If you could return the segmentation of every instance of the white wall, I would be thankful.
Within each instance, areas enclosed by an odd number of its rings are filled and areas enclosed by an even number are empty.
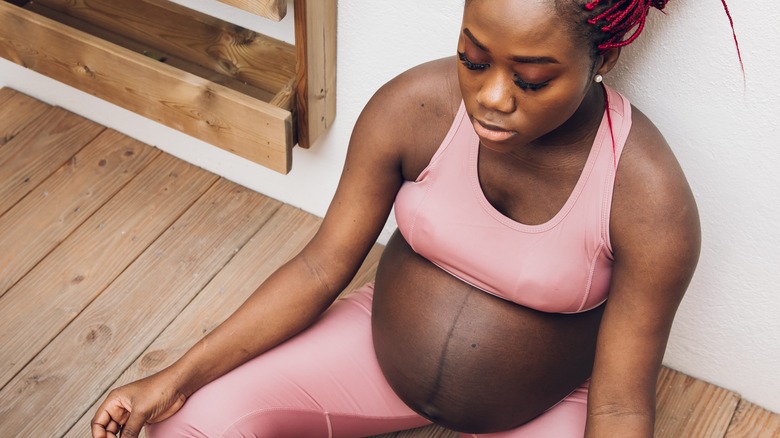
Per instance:
[[[746,398],[780,413],[780,249],[780,232],[775,218],[780,217],[780,115],[780,2],[773,0],[730,0],[747,71],[747,82],[744,88],[728,24],[719,0],[672,1],[665,16],[655,13],[641,41],[624,52],[621,66],[607,81],[625,93],[658,124],[677,153],[697,197],[702,217],[704,239],[701,263],[676,320],[665,361],[669,366],[739,392]],[[454,53],[462,0],[397,0],[393,1],[339,0],[338,116],[331,130],[310,150],[295,150],[292,174],[281,176],[0,59],[0,83],[86,116],[256,190],[323,216],[336,185],[352,127],[363,105],[380,85],[407,68],[424,61]],[[251,28],[264,29],[267,23],[211,0],[176,0]],[[268,33],[291,39],[290,17]]]

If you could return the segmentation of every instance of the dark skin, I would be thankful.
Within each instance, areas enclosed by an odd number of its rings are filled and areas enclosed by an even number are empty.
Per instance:
[[[539,312],[487,294],[453,277],[414,252],[397,231],[387,245],[377,274],[372,322],[376,353],[385,376],[397,394],[413,409],[435,422],[454,430],[476,433],[494,432],[514,428],[535,417],[567,395],[590,376],[595,352],[595,341],[604,306],[582,313],[569,315]]]
[[[568,198],[582,170],[604,109],[603,90],[592,81],[595,74],[607,74],[618,59],[617,50],[592,59],[588,48],[570,32],[570,24],[556,14],[551,1],[472,0],[467,3],[458,48],[485,69],[470,69],[455,57],[420,65],[388,83],[370,100],[356,124],[339,186],[320,230],[303,251],[273,274],[235,313],[166,370],[112,391],[95,414],[92,430],[94,437],[114,436],[122,424],[125,437],[136,437],[144,423],[160,421],[175,413],[195,390],[307,328],[346,286],[381,231],[401,183],[415,180],[430,160],[450,126],[462,99],[470,117],[485,126],[505,129],[498,137],[484,130],[479,159],[480,183],[487,199],[508,218],[527,224],[543,223],[555,215]],[[651,437],[654,430],[655,384],[674,314],[693,273],[698,258],[700,234],[696,206],[680,167],[662,136],[642,113],[634,108],[632,128],[618,167],[610,221],[610,238],[615,258],[608,302],[598,309],[572,316],[540,313],[473,289],[412,252],[398,234],[391,239],[382,258],[376,284],[374,326],[378,359],[392,386],[411,407],[440,423],[478,433],[517,426],[545,410],[591,375],[586,437]],[[531,91],[526,84],[547,84]],[[500,404],[509,399],[512,409]],[[537,62],[548,57],[556,62]]]

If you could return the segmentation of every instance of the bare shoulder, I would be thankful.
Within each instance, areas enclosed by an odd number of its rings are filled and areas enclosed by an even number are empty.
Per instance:
[[[365,107],[358,121],[356,131],[371,130],[371,137],[379,141],[383,147],[391,148],[400,156],[405,179],[414,179],[425,166],[446,134],[457,111],[461,99],[457,78],[456,65],[453,58],[444,58],[416,66],[398,75],[380,88]]]
[[[636,108],[632,108],[632,127],[618,169],[612,211],[611,233],[616,255],[621,251],[625,253],[649,243],[681,246],[674,248],[658,248],[663,252],[668,249],[694,265],[698,256],[700,235],[699,218],[696,203],[685,175],[671,148],[661,133],[648,117]],[[670,239],[658,239],[663,235]]]
[[[339,184],[319,231],[306,248],[304,258],[320,266],[319,271],[327,273],[327,284],[337,286],[327,289],[335,291],[344,286],[358,267],[382,230],[401,184],[413,174],[420,152],[436,141],[436,131],[453,119],[451,82],[457,83],[449,70],[455,72],[454,62],[440,60],[421,65],[401,74],[380,88],[370,100],[362,112],[353,130]],[[448,128],[444,127],[443,139]]]
[[[453,109],[457,110],[461,99],[457,77],[456,64],[453,57],[448,57],[427,62],[408,69],[391,80],[380,88],[371,100],[370,105],[379,104],[383,113],[401,117],[404,121],[413,120],[423,117],[427,121],[450,114]]]

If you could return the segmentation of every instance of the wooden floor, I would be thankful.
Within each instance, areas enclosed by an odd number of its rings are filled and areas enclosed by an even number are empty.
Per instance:
[[[9,89],[0,89],[0,346],[0,437],[88,437],[89,422],[97,404],[110,388],[140,378],[168,365],[236,308],[266,276],[303,246],[320,224],[318,218],[227,181],[145,145],[58,108],[51,107]],[[780,437],[780,417],[741,399],[739,395],[665,368],[658,384],[657,437]],[[397,437],[449,437],[455,434],[433,427],[387,435]],[[375,247],[353,285],[371,279],[382,247]]]

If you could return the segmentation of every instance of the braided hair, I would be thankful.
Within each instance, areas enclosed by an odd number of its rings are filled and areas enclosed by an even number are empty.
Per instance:
[[[662,12],[669,0],[625,0],[615,2],[588,19],[587,23],[598,28],[604,34],[603,39],[597,46],[598,51],[603,51],[627,45],[634,41],[644,28],[647,15],[652,6]],[[610,2],[603,2],[599,0],[593,0],[584,5],[585,11],[594,11],[599,6]],[[629,37],[625,36],[633,28],[637,28]]]
[[[644,28],[647,16],[651,8],[655,8],[663,12],[669,0],[589,0],[582,6],[582,0],[556,0],[557,9],[570,15],[574,14],[576,20],[587,25],[581,28],[578,33],[591,43],[592,55],[596,56],[610,49],[626,46],[636,40]],[[725,0],[721,0],[724,9],[730,24],[738,58],[744,74],[744,67],[731,13]],[[576,5],[575,10],[570,7],[572,2]],[[562,4],[566,3],[568,7]]]

